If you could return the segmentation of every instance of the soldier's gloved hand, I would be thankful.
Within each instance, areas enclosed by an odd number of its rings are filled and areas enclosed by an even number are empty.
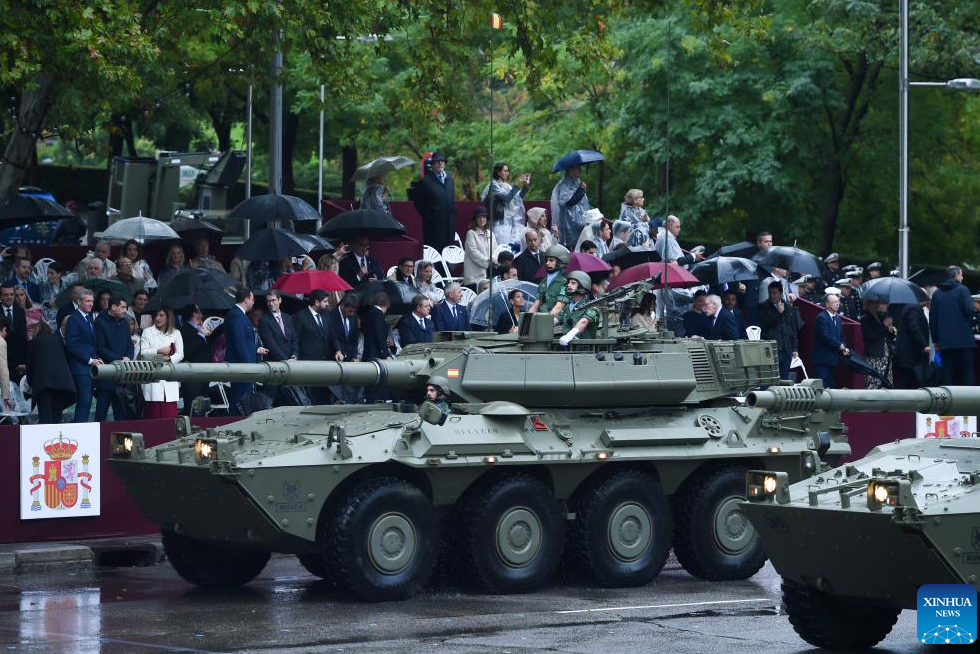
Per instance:
[[[576,338],[579,332],[579,328],[574,327],[559,339],[559,343],[563,346],[567,346],[570,342]]]

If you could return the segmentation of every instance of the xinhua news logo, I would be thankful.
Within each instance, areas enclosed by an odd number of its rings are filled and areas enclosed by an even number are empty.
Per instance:
[[[973,644],[976,638],[977,626],[977,590],[970,584],[928,584],[920,587],[917,598],[917,629],[920,642],[928,644]]]

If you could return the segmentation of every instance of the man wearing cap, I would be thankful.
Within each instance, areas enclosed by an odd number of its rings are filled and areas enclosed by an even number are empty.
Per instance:
[[[862,313],[861,304],[855,293],[849,277],[838,279],[835,283],[840,293],[840,314],[853,320],[859,321]],[[853,274],[853,270],[848,274]]]
[[[950,266],[947,270],[948,280],[935,291],[932,297],[929,320],[932,339],[941,356],[941,382],[945,385],[952,384],[975,385],[974,361],[975,345],[971,324],[974,313],[973,302],[967,289],[962,283],[963,277],[962,269],[957,266]]]
[[[863,282],[863,277],[864,273],[862,267],[858,265],[852,265],[844,268],[845,274],[848,279],[851,287],[852,295],[860,304],[861,298],[860,287]]]
[[[878,278],[882,276],[882,264],[879,262],[871,262],[865,269],[867,273],[869,279],[874,279]]]
[[[446,171],[446,156],[440,151],[436,151],[430,161],[431,169],[424,174],[416,190],[419,196],[416,205],[422,218],[424,244],[431,246],[440,252],[455,241],[456,215],[454,180]]]
[[[840,277],[840,265],[838,253],[829,253],[823,260],[826,268],[822,275],[822,279],[824,286],[835,286],[837,281]]]

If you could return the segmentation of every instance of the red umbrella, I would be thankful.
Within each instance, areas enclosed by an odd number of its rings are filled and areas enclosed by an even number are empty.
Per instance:
[[[666,264],[662,262],[648,262],[627,269],[620,273],[610,284],[607,290],[611,290],[630,283],[652,279],[660,275],[660,278],[654,286],[658,288],[664,288],[664,277],[666,277],[666,287],[686,287],[703,285],[703,283],[687,270],[676,264]]]
[[[344,291],[351,290],[350,285],[336,273],[328,270],[305,270],[289,273],[278,276],[272,287],[285,293],[296,294],[306,294],[318,289],[326,291]]]
[[[609,263],[593,255],[579,252],[574,252],[569,257],[569,262],[565,267],[563,272],[582,271],[592,276],[593,281],[597,281],[610,273],[612,269]],[[533,278],[538,279],[544,278],[547,272],[545,266],[541,266]]]

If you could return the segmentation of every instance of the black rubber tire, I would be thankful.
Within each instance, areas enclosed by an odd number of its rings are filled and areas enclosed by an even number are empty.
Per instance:
[[[332,572],[323,554],[321,553],[314,553],[310,554],[305,554],[297,555],[297,558],[303,567],[311,574],[322,579],[332,582],[333,578]]]
[[[627,587],[647,584],[659,574],[668,557],[672,541],[672,523],[668,500],[656,478],[644,472],[633,470],[623,470],[593,484],[588,484],[578,491],[572,501],[571,508],[575,515],[568,537],[568,557],[573,569],[587,573],[596,584],[607,587]],[[628,502],[643,508],[651,521],[650,540],[644,549],[626,558],[616,554],[610,541],[610,519],[623,508]]]
[[[270,559],[271,553],[267,551],[244,550],[207,543],[177,534],[165,528],[162,532],[162,543],[167,558],[177,573],[188,582],[202,587],[227,589],[240,587],[254,579],[264,568]]]
[[[520,473],[501,476],[467,494],[458,504],[456,541],[457,567],[460,577],[479,590],[494,593],[515,593],[532,591],[550,579],[559,565],[563,543],[564,513],[549,487],[535,477]],[[528,511],[538,522],[541,530],[535,535],[535,528],[524,531],[524,523],[519,516],[512,518],[519,522],[518,529],[537,537],[539,541],[537,551],[531,554],[529,560],[518,565],[508,564],[498,546],[498,523],[507,516],[515,516],[514,511]]]
[[[439,547],[439,522],[436,510],[426,496],[414,485],[396,478],[378,478],[365,481],[351,489],[344,498],[339,498],[321,536],[325,560],[333,562],[330,577],[337,587],[367,601],[401,600],[414,596],[428,581],[433,571]],[[414,545],[403,567],[386,571],[373,561],[370,542],[371,532],[386,516],[400,521],[401,526],[382,535],[394,532],[396,541],[409,530]]]
[[[803,640],[816,647],[832,650],[859,650],[875,646],[889,634],[897,620],[901,610],[853,604],[839,601],[815,588],[794,582],[784,580],[782,584],[783,607],[794,629]]]
[[[715,521],[716,511],[733,497],[744,498],[746,467],[728,465],[699,470],[690,476],[681,486],[673,497],[674,535],[674,553],[679,562],[687,572],[698,578],[715,581],[743,580],[751,577],[761,569],[767,559],[757,532],[743,548],[736,552],[723,550],[715,531]],[[737,524],[742,530],[753,529],[745,517],[740,515]]]

